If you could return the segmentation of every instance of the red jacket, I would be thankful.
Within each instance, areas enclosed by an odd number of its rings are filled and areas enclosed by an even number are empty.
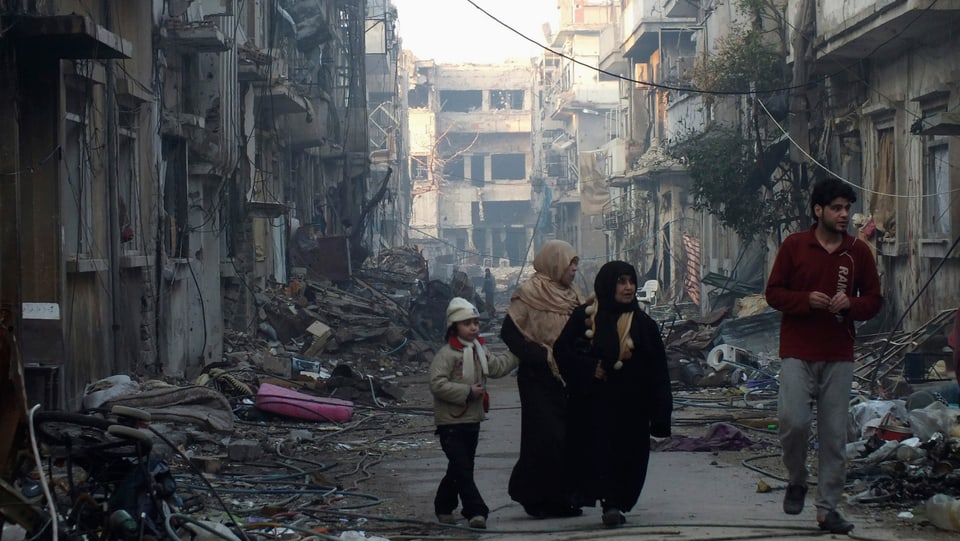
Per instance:
[[[830,254],[821,246],[814,234],[815,225],[808,230],[792,234],[786,238],[777,255],[766,288],[766,298],[769,305],[782,312],[779,353],[781,357],[792,357],[810,361],[852,361],[855,332],[854,321],[868,320],[878,313],[882,305],[880,282],[872,252],[863,241],[846,234],[839,248]],[[808,298],[811,291],[819,291],[831,297],[840,291],[845,291],[850,300],[850,308],[842,314],[834,314],[822,309],[815,310],[810,307]]]

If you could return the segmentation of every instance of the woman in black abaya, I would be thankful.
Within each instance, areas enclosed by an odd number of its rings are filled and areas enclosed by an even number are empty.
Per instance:
[[[599,500],[602,507],[602,523],[613,528],[626,522],[625,513],[630,511],[637,502],[645,482],[650,450],[650,436],[665,437],[670,435],[672,396],[664,346],[656,323],[640,309],[636,299],[637,277],[635,269],[626,262],[612,261],[600,268],[595,281],[595,300],[575,309],[554,345],[554,354],[568,392],[567,451],[570,457],[572,481],[581,505],[594,506]]]

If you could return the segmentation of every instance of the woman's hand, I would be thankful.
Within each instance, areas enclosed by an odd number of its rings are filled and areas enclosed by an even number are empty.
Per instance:
[[[598,360],[595,370],[594,374],[594,378],[601,381],[605,381],[607,377],[606,372],[602,367],[600,362]]]

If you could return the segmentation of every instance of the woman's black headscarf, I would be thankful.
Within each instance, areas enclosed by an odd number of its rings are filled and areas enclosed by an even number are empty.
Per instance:
[[[620,277],[625,275],[630,277],[636,284],[637,276],[635,268],[631,265],[622,261],[612,261],[603,265],[599,270],[595,279],[594,288],[599,307],[595,320],[594,336],[592,340],[594,354],[602,360],[605,368],[609,369],[619,356],[620,350],[620,340],[617,330],[617,321],[621,315],[631,311],[640,311],[639,305],[635,297],[628,303],[618,303],[615,298],[617,283]]]
[[[601,312],[608,312],[619,314],[640,309],[635,296],[629,304],[618,303],[615,298],[617,283],[620,277],[625,275],[630,277],[637,284],[637,274],[635,268],[628,263],[621,261],[612,261],[603,265],[599,270],[595,279],[594,288]]]

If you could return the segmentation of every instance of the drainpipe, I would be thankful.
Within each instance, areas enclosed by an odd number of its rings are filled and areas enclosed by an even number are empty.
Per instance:
[[[108,266],[111,314],[111,358],[112,373],[119,373],[122,368],[120,364],[120,323],[121,319],[120,306],[120,239],[118,177],[118,147],[115,72],[113,60],[107,60],[105,64],[106,84],[105,113],[107,191],[108,223],[108,250],[109,262]],[[115,7],[112,0],[107,0],[104,4],[104,22],[107,30],[112,32],[114,28],[113,14]]]

